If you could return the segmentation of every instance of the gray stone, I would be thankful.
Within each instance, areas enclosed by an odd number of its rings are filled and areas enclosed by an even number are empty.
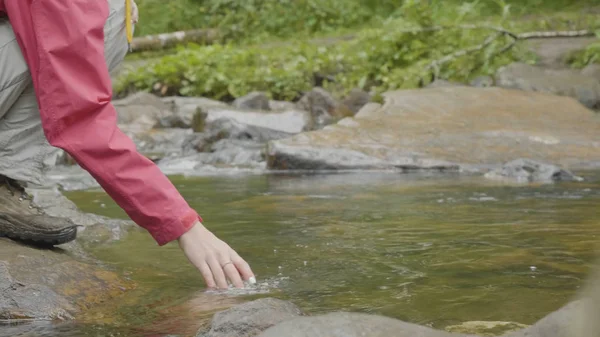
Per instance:
[[[233,108],[210,108],[201,110],[198,114],[203,120],[204,128],[206,128],[212,123],[220,119],[227,119],[245,125],[267,129],[285,133],[294,134],[302,132],[307,124],[307,116],[306,112],[298,110],[290,110],[281,112],[240,111]]]
[[[169,108],[157,96],[144,92],[138,92],[123,99],[117,100],[112,102],[117,112],[119,124],[129,124],[140,123],[145,125],[150,128],[160,119],[170,114]]]
[[[262,92],[252,92],[244,96],[237,98],[232,105],[238,109],[259,110],[270,110],[269,98],[266,93]]]
[[[600,82],[595,78],[584,75],[575,70],[569,69],[546,69],[541,67],[520,63],[514,63],[499,69],[496,75],[496,85],[500,87],[530,91],[541,92],[554,95],[567,96],[574,98],[587,107],[593,109],[600,108]]]
[[[310,113],[311,118],[311,122],[308,129],[319,129],[326,125],[327,125],[334,121],[334,116],[339,103],[331,94],[324,89],[319,87],[317,87],[303,95],[297,104],[299,108]]]
[[[258,335],[263,331],[277,324],[302,315],[301,310],[292,303],[272,298],[264,298],[232,307],[215,315],[208,331],[202,331],[198,333],[197,337],[250,337]],[[287,335],[279,335],[279,337]]]
[[[436,79],[431,83],[426,86],[426,88],[433,88],[448,87],[452,87],[463,86],[463,84],[449,81],[441,79]]]
[[[479,76],[475,78],[470,82],[470,86],[483,88],[486,87],[490,87],[494,86],[494,80],[492,77],[488,76]]]
[[[369,102],[354,118],[345,118],[320,130],[269,142],[267,148],[268,168],[281,170],[292,169],[350,169],[457,170],[464,166],[481,167],[496,167],[510,161],[522,158],[551,163],[572,169],[579,168],[600,161],[600,121],[593,112],[572,99],[554,95],[498,88],[477,88],[462,86],[411,90],[401,90],[385,93],[385,104],[381,106]]]
[[[359,89],[352,89],[341,102],[342,105],[350,111],[353,116],[368,103],[369,103],[372,97],[369,93],[363,90]]]
[[[318,316],[310,317],[300,317],[285,321],[263,332],[259,337],[363,337],[449,337],[466,336],[468,335],[450,333],[433,329],[426,327],[386,317],[359,313],[353,313],[337,312]]]
[[[216,107],[227,107],[227,104],[223,102],[201,97],[165,97],[160,100],[167,106],[172,113],[159,119],[155,125],[158,128],[191,128],[192,126],[193,117],[196,113],[198,108],[205,109]]]
[[[562,169],[557,166],[544,163],[527,159],[518,159],[507,163],[500,168],[491,171],[486,173],[485,177],[489,179],[514,181],[520,183],[542,182],[567,181],[582,181],[582,178],[576,176],[568,170]]]
[[[591,64],[582,69],[581,73],[582,75],[594,78],[599,81],[600,81],[600,64]]]
[[[271,100],[269,103],[270,110],[275,111],[285,111],[298,109],[295,103],[286,101],[282,101]]]
[[[139,152],[145,155],[152,160],[158,160],[168,156],[179,155],[183,149],[186,141],[193,133],[191,129],[169,128],[167,129],[156,129],[143,133],[138,134],[133,136],[133,139],[137,146]]]

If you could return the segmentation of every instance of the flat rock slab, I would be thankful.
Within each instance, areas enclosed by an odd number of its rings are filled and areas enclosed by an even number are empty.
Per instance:
[[[567,168],[589,167],[600,162],[600,117],[571,98],[542,93],[500,88],[444,87],[414,90],[403,90],[385,93],[385,105],[368,104],[353,118],[347,118],[322,130],[296,135],[287,139],[270,141],[267,151],[269,169],[333,169],[417,169],[454,170],[464,166],[496,167],[513,160],[523,158],[550,163]]]

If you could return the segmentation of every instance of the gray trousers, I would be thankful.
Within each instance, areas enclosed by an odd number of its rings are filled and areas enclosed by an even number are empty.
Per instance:
[[[7,19],[0,19],[0,174],[19,181],[36,184],[41,184],[46,170],[53,165],[53,159],[60,150],[51,146],[46,139],[41,124],[41,119],[30,73],[21,52],[10,23]],[[105,57],[109,70],[113,71],[122,61],[126,54],[128,49],[125,26],[125,0],[105,0],[109,2],[110,11],[109,16],[104,28],[105,38]]]

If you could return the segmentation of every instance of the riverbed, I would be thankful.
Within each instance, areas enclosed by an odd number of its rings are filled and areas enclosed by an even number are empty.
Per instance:
[[[249,262],[258,278],[258,286],[243,291],[205,292],[201,276],[187,262],[175,243],[159,248],[145,232],[133,230],[121,242],[91,247],[92,253],[107,264],[138,283],[138,287],[119,301],[95,308],[75,322],[60,326],[39,325],[44,336],[189,336],[206,323],[215,311],[255,298],[269,296],[290,300],[309,313],[336,311],[357,311],[384,315],[440,329],[467,321],[508,321],[530,324],[568,302],[582,285],[600,243],[599,209],[600,199],[600,172],[578,172],[586,181],[536,185],[508,185],[489,181],[477,176],[375,173],[329,174],[285,174],[187,178],[171,177],[188,202],[204,217],[205,224]],[[125,214],[102,190],[66,193],[84,211],[125,219]]]

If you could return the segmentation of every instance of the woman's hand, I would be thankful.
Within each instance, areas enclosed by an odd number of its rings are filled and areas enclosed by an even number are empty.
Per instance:
[[[207,229],[198,221],[192,228],[178,239],[180,247],[188,259],[201,273],[208,287],[213,288],[217,287],[223,289],[227,289],[228,285],[227,278],[236,288],[242,288],[244,285],[242,280],[250,282],[251,284],[256,283],[254,275],[248,264],[231,248],[226,243],[219,239]]]

